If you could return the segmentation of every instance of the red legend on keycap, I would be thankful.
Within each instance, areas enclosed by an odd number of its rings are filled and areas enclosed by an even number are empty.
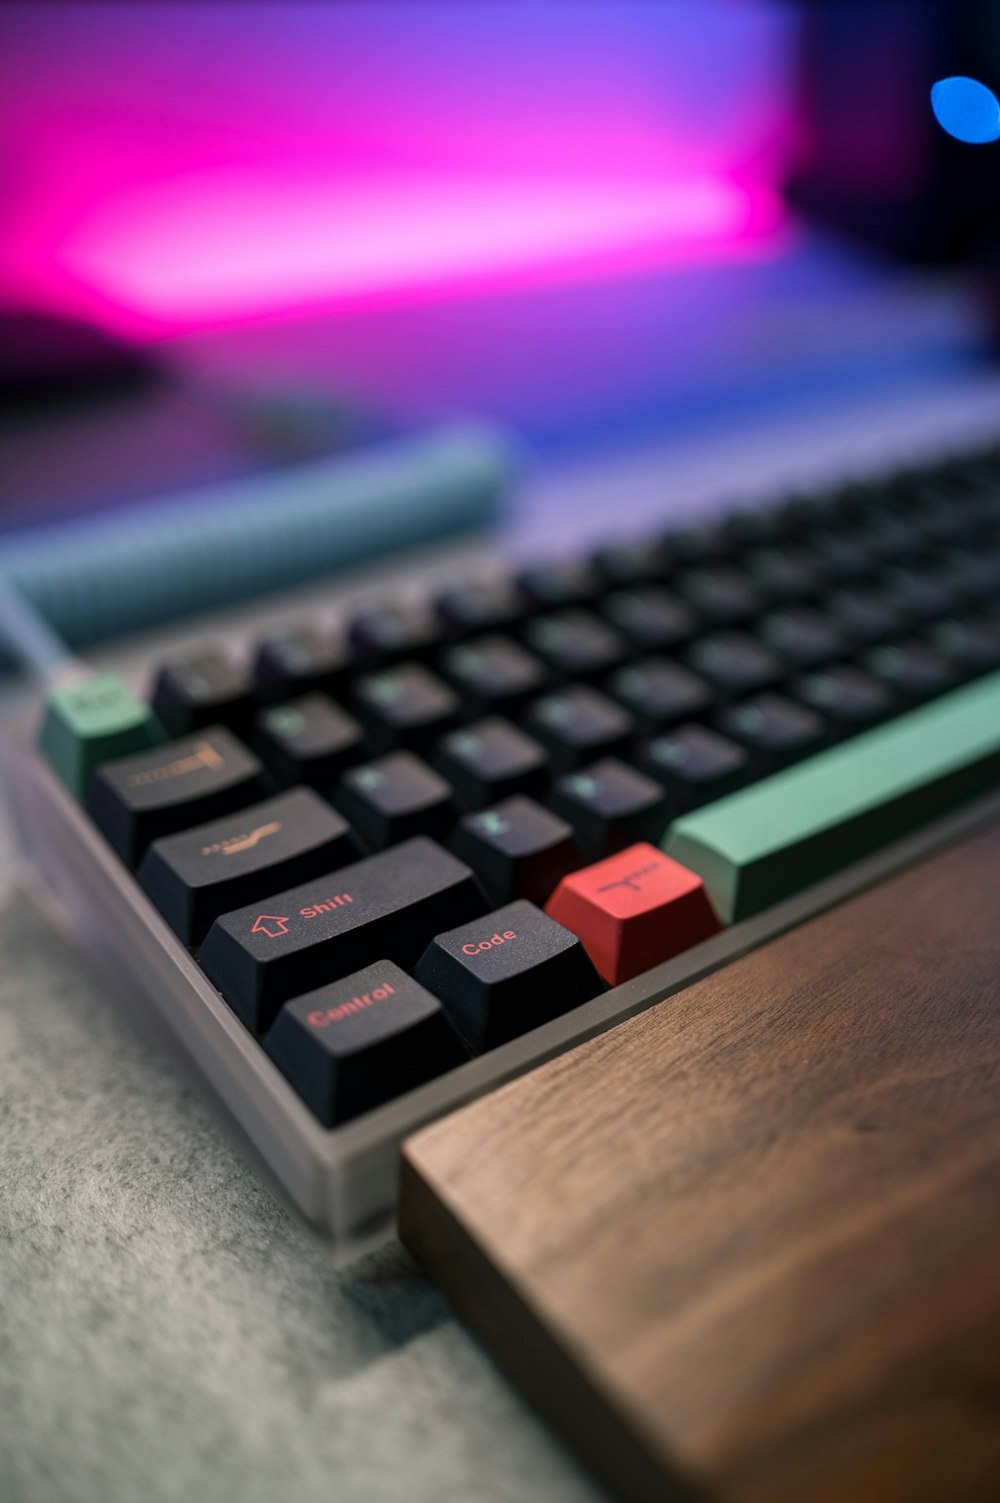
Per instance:
[[[642,843],[563,878],[545,909],[549,916],[578,935],[600,975],[612,986],[626,981],[717,933],[721,928],[699,876],[648,844]]]

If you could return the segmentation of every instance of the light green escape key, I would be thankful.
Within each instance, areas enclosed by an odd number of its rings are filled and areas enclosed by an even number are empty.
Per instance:
[[[51,690],[47,697],[39,741],[40,749],[58,776],[78,798],[84,798],[92,774],[102,762],[158,744],[166,739],[166,733],[149,705],[132,691],[116,673],[99,673]]]
[[[662,842],[667,854],[700,875],[722,921],[729,923],[753,915],[884,846],[980,792],[1000,785],[1000,672],[996,672],[799,764],[675,821]]]

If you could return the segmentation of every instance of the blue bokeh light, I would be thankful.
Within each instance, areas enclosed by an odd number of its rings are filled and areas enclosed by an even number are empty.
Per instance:
[[[984,144],[1000,139],[1000,102],[992,90],[977,80],[963,76],[953,76],[937,81],[931,89],[931,103],[936,118],[944,130],[960,141],[970,144]]]

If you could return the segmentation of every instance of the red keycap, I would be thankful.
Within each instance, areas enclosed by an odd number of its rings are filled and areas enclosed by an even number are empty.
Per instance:
[[[579,937],[599,973],[611,986],[624,982],[718,932],[722,928],[711,906],[700,877],[649,844],[641,843],[563,878],[547,904],[547,914]]]

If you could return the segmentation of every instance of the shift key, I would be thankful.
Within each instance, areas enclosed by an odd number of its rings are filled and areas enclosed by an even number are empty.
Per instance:
[[[485,913],[487,904],[470,869],[427,837],[417,837],[381,853],[216,919],[202,947],[198,962],[243,1022],[255,1033],[265,1033],[284,1001],[342,978],[378,960],[388,960],[409,968],[437,932]]]

